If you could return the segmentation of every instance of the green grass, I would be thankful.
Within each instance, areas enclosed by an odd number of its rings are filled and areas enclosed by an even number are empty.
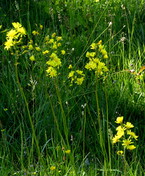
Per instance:
[[[145,174],[144,161],[145,163],[144,151],[145,131],[144,124],[145,112],[144,108],[145,102],[145,75],[144,71],[145,59],[145,38],[144,33],[145,27],[144,23],[145,19],[145,5],[144,0],[132,0],[128,1],[112,0],[108,1],[102,0],[98,2],[94,0],[65,0],[35,0],[26,0],[6,1],[2,0],[0,4],[0,25],[2,25],[0,38],[1,78],[0,95],[1,93],[0,110],[0,127],[1,131],[0,138],[0,176],[17,175],[35,175],[46,176],[50,175],[71,176],[83,175],[94,176],[141,176]],[[43,51],[48,49],[52,54],[53,50],[44,41],[44,37],[55,33],[63,38],[61,47],[56,49],[57,53],[61,60],[62,65],[59,69],[59,75],[55,78],[46,77],[46,70],[49,66],[45,63],[50,58],[43,55],[41,51],[30,49],[25,54],[21,55],[24,50],[21,46],[27,45],[31,38]],[[124,116],[124,122],[131,122],[134,126],[133,130],[139,137],[135,143],[136,149],[132,151],[126,151],[125,157],[117,155],[116,152],[122,145],[112,145],[111,138],[115,135],[117,126],[114,122],[118,116]],[[101,61],[105,63],[109,70],[100,77],[95,76],[94,72],[86,69],[85,65],[89,62],[86,53],[91,51],[90,47],[91,43],[100,41],[102,40],[109,57],[108,59],[104,59],[99,55]],[[10,51],[3,48],[6,40],[6,32],[12,28],[12,22],[20,22],[27,29],[27,34],[20,46],[17,46]],[[74,84],[70,87],[70,79],[68,79],[68,75],[71,69],[67,69],[71,63],[74,70],[82,70],[85,75],[85,81],[80,85]],[[32,34],[32,30],[39,30],[40,35],[36,36]],[[34,55],[36,60],[32,62],[29,58]],[[60,54],[62,49],[66,51],[65,55]],[[43,26],[43,31],[38,27],[41,23]],[[19,55],[15,53],[19,50]]]

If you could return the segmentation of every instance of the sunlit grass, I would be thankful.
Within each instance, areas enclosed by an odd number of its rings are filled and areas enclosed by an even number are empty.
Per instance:
[[[145,53],[144,36],[143,32],[144,28],[143,24],[144,14],[144,1],[131,0],[131,2],[115,0],[108,1],[104,0],[98,1],[93,0],[67,1],[55,0],[57,1],[49,1],[45,0],[39,1],[29,0],[25,2],[17,0],[13,3],[5,0],[5,6],[1,4],[0,12],[3,20],[0,22],[1,34],[0,38],[1,44],[0,48],[1,52],[1,99],[0,124],[1,134],[0,145],[2,146],[0,150],[0,171],[3,176],[12,175],[39,175],[43,176],[51,175],[72,176],[81,175],[130,176],[135,176],[144,175],[144,143],[145,137],[144,132],[144,121],[145,113],[144,109],[145,99],[145,84],[144,86],[145,74],[144,59]],[[116,128],[116,122],[120,126]]]

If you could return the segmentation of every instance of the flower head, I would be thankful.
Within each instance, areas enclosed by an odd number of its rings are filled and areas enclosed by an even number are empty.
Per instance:
[[[33,54],[32,56],[29,57],[31,58],[28,58],[32,61],[35,61],[35,58]]]
[[[127,134],[129,135],[136,140],[137,140],[138,136],[133,132],[131,130],[127,130]]]
[[[14,43],[12,39],[7,40],[4,44],[6,46],[4,48],[8,50],[13,46],[14,46]]]
[[[124,152],[121,150],[119,151],[117,151],[118,156],[119,155],[123,155]]]
[[[129,139],[124,139],[122,145],[126,147],[127,147],[131,144],[134,143]]]
[[[132,150],[133,150],[137,147],[133,145],[129,145],[128,144],[127,149]]]
[[[66,154],[70,154],[71,152],[71,150],[66,150],[65,152]]]
[[[121,124],[123,121],[123,116],[119,117],[118,116],[115,122],[118,124]]]
[[[127,129],[133,128],[134,126],[132,123],[128,122],[124,125]]]
[[[118,142],[119,142],[120,137],[117,135],[115,135],[112,139],[112,143],[114,144]]]
[[[54,171],[56,168],[56,166],[51,166],[50,169],[52,171]]]

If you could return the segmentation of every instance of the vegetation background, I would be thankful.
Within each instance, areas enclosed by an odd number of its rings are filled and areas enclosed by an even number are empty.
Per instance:
[[[17,175],[38,175],[42,176],[57,175],[67,176],[84,175],[94,176],[98,175],[113,176],[140,176],[145,175],[145,113],[145,8],[145,0],[75,0],[1,0],[0,3],[0,45],[1,81],[0,92],[1,96],[0,107],[0,126],[1,130],[0,139],[0,176]],[[29,54],[20,56],[17,64],[15,57],[11,52],[4,49],[4,43],[6,40],[6,32],[12,28],[12,22],[18,22],[22,24],[27,31],[27,36],[25,40],[33,39],[41,49],[45,35],[52,35],[55,31],[58,36],[63,36],[62,45],[66,53],[63,57],[59,76],[55,79],[46,76],[46,70],[45,61],[38,52],[33,53],[39,62],[33,62],[28,58]],[[120,145],[112,145],[111,139],[115,132],[116,126],[115,121],[118,116],[124,116],[124,122],[131,122],[134,126],[134,130],[139,137],[136,143],[136,149],[132,151],[126,151],[125,156],[120,156],[115,153],[120,147]],[[93,73],[85,69],[85,65],[87,61],[86,52],[90,50],[91,43],[100,41],[102,40],[109,58],[104,61],[110,71],[106,74],[97,80]],[[76,69],[80,69],[86,72],[85,80],[82,85],[70,84],[67,76],[69,72],[68,66],[71,64]],[[40,24],[43,25],[43,29],[37,39],[31,32],[38,30]]]

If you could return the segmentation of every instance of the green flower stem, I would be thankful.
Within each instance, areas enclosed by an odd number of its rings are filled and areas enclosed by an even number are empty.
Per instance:
[[[55,114],[54,106],[53,106],[49,93],[48,95],[49,100],[51,108],[51,109],[54,119],[54,123],[56,124],[57,130],[62,141],[65,146],[65,142],[62,135],[60,130],[59,125],[57,118]]]
[[[62,103],[61,96],[59,91],[58,84],[57,85],[58,80],[55,80],[54,83],[56,91],[56,92],[58,99],[61,110],[63,123],[64,132],[66,140],[67,145],[69,146],[68,135],[68,127],[66,117]]]
[[[97,109],[98,121],[99,133],[100,139],[100,144],[102,149],[102,141],[103,143],[102,138],[102,129],[101,122],[100,109],[99,105],[98,92],[98,78],[97,74],[95,78],[96,79],[96,83],[95,87],[96,85],[95,89],[95,93],[96,101]]]
[[[32,118],[30,114],[30,113],[27,100],[25,95],[23,89],[19,80],[18,73],[18,58],[16,55],[15,60],[15,71],[16,81],[22,97],[24,101],[26,108],[28,116],[30,123],[30,124],[32,131],[32,135],[34,138],[36,145],[38,156],[38,160],[43,161],[42,159],[40,150],[39,145],[35,131],[35,128],[33,123]]]
[[[105,94],[106,108],[106,119],[107,123],[106,121],[107,125],[107,133],[108,147],[108,155],[109,159],[108,157],[110,170],[111,170],[111,162],[112,164],[111,157],[111,150],[110,141],[110,137],[108,133],[109,129],[109,122],[108,115],[109,117],[108,112],[109,112],[108,107],[108,98],[106,84],[105,85]]]
[[[107,174],[107,160],[108,160],[106,152],[105,145],[102,132],[103,131],[101,121],[100,109],[99,104],[98,89],[98,75],[96,75],[95,80],[96,78],[95,93],[96,100],[97,110],[98,120],[99,134],[99,140],[102,151],[104,158],[104,164],[105,176],[107,176],[108,172]]]

